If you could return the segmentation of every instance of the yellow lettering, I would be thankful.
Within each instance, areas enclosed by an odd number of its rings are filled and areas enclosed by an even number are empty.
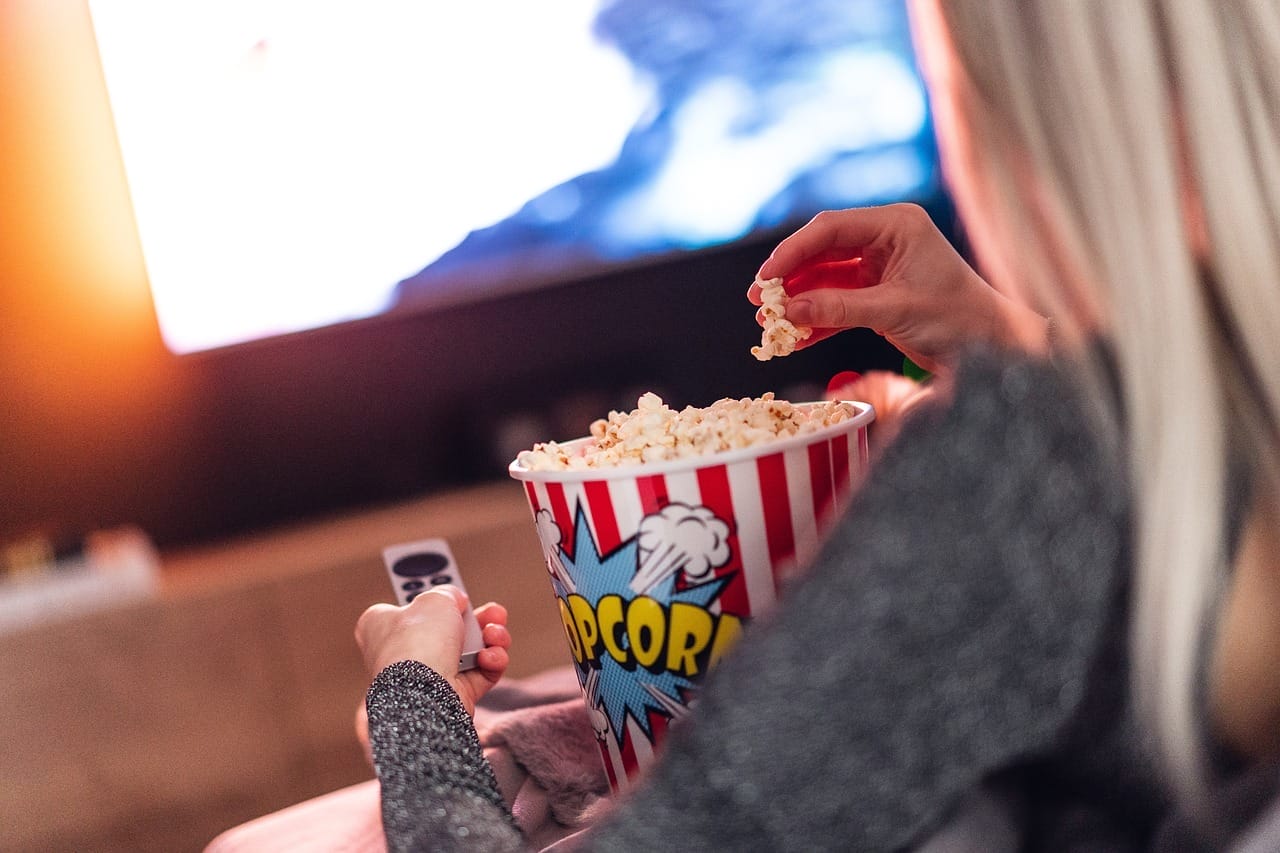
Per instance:
[[[714,627],[712,615],[699,606],[682,602],[674,602],[670,608],[670,622],[666,666],[669,671],[691,678],[700,671],[695,657],[707,647],[711,639]]]
[[[595,660],[597,656],[598,641],[600,636],[595,614],[590,603],[583,596],[573,593],[569,598],[569,606],[577,632],[580,636],[582,644],[582,658],[578,658],[580,663],[583,659]]]
[[[713,667],[737,640],[741,632],[742,619],[731,614],[721,614],[718,623],[715,638],[708,661],[708,668]]]
[[[639,664],[651,669],[660,657],[665,638],[665,613],[663,607],[655,600],[647,596],[641,596],[632,600],[627,612],[626,619],[627,633],[632,653]]]
[[[574,658],[577,663],[581,664],[584,660],[581,642],[568,606],[565,599],[557,597],[557,601],[564,629]]]
[[[629,663],[629,654],[624,645],[625,633],[623,629],[624,617],[623,599],[619,595],[611,594],[601,598],[597,605],[597,616],[600,638],[609,655],[621,664]]]
[[[580,665],[596,661],[604,653],[626,667],[637,664],[651,670],[662,669],[691,680],[713,667],[736,642],[742,631],[742,618],[729,614],[714,615],[698,605],[677,601],[665,606],[649,596],[639,596],[629,601],[616,594],[602,596],[593,608],[587,599],[576,593],[557,600],[563,626],[575,661]],[[705,654],[705,664],[699,664]]]

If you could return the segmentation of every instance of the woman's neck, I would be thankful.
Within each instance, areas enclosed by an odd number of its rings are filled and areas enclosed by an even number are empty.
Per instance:
[[[1272,490],[1256,496],[1242,534],[1229,589],[1220,613],[1210,675],[1209,706],[1214,733],[1224,744],[1248,760],[1280,756],[1280,503]]]

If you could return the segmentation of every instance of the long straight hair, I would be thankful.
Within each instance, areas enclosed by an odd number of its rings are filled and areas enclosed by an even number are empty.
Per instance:
[[[920,0],[916,32],[935,98],[946,171],[981,266],[998,287],[1019,291],[1053,318],[1067,346],[1099,332],[1113,344],[1120,377],[1124,440],[1134,497],[1135,547],[1132,623],[1134,688],[1139,714],[1154,739],[1175,792],[1196,801],[1202,796],[1205,771],[1199,692],[1207,625],[1223,577],[1228,539],[1225,503],[1229,451],[1252,461],[1264,488],[1274,489],[1280,460],[1280,109],[1280,5],[1262,0]],[[1096,403],[1106,409],[1098,375],[1092,375]]]

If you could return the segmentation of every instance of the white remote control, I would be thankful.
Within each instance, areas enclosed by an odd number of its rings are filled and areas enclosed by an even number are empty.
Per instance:
[[[444,539],[434,538],[388,546],[382,550],[384,564],[395,590],[398,603],[404,605],[432,587],[447,584],[466,590],[448,543]],[[484,648],[481,628],[470,603],[463,614],[465,633],[458,669],[464,671],[476,668],[477,653]]]

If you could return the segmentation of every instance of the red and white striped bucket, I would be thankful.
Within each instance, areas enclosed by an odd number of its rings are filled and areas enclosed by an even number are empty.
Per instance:
[[[569,643],[613,790],[624,790],[651,761],[670,724],[686,714],[704,674],[735,640],[744,622],[766,611],[776,601],[781,583],[810,562],[867,467],[867,430],[875,415],[871,405],[856,402],[857,416],[817,431],[745,449],[680,460],[612,468],[534,471],[513,462],[508,472],[524,484]]]

